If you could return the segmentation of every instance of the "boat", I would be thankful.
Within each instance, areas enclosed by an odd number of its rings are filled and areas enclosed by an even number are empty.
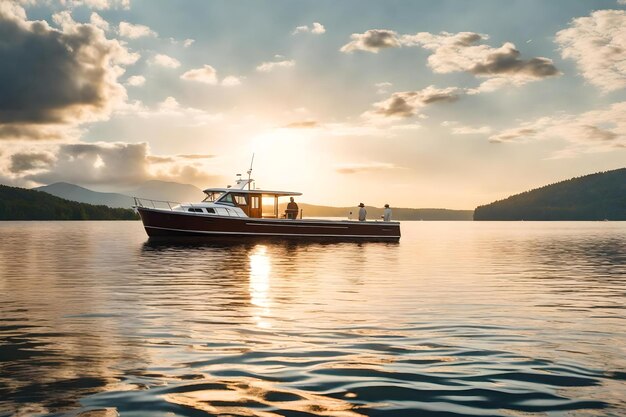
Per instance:
[[[202,191],[207,195],[200,203],[183,203],[146,199],[135,197],[135,203],[133,207],[140,216],[147,234],[152,238],[167,238],[177,236],[201,236],[208,239],[224,237],[243,238],[257,237],[272,238],[316,239],[374,240],[396,241],[400,239],[400,223],[396,221],[385,222],[380,220],[360,221],[348,219],[344,220],[318,219],[304,218],[301,209],[296,217],[287,213],[279,213],[279,198],[302,196],[300,192],[268,190],[253,188],[254,180],[250,178],[251,168],[246,180],[238,173],[235,185],[224,188],[209,188]]]

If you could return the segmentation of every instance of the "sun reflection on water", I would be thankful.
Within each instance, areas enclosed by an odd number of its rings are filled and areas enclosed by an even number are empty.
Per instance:
[[[264,245],[257,245],[249,256],[249,265],[250,269],[249,280],[249,288],[251,303],[255,307],[255,311],[252,316],[258,327],[265,328],[271,327],[271,323],[266,318],[271,315],[270,282],[271,265],[270,258],[267,253],[267,247]]]

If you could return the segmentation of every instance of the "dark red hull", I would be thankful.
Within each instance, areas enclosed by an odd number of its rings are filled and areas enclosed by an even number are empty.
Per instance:
[[[255,218],[206,215],[137,207],[147,233],[151,237],[190,236],[223,237],[227,236],[238,237],[252,236],[269,237],[314,238],[376,240],[386,240],[397,241],[400,237],[400,222],[363,222],[353,221],[311,220],[261,219]]]

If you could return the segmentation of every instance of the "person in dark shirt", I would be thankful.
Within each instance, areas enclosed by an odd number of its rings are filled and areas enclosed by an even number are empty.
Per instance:
[[[290,197],[290,201],[287,206],[286,211],[286,217],[289,219],[296,219],[298,214],[299,210],[297,203],[295,202],[293,197]]]

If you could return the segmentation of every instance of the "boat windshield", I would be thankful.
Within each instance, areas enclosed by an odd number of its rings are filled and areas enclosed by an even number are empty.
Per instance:
[[[206,196],[203,202],[214,202],[218,200],[224,193],[215,191],[216,192],[205,192]]]

